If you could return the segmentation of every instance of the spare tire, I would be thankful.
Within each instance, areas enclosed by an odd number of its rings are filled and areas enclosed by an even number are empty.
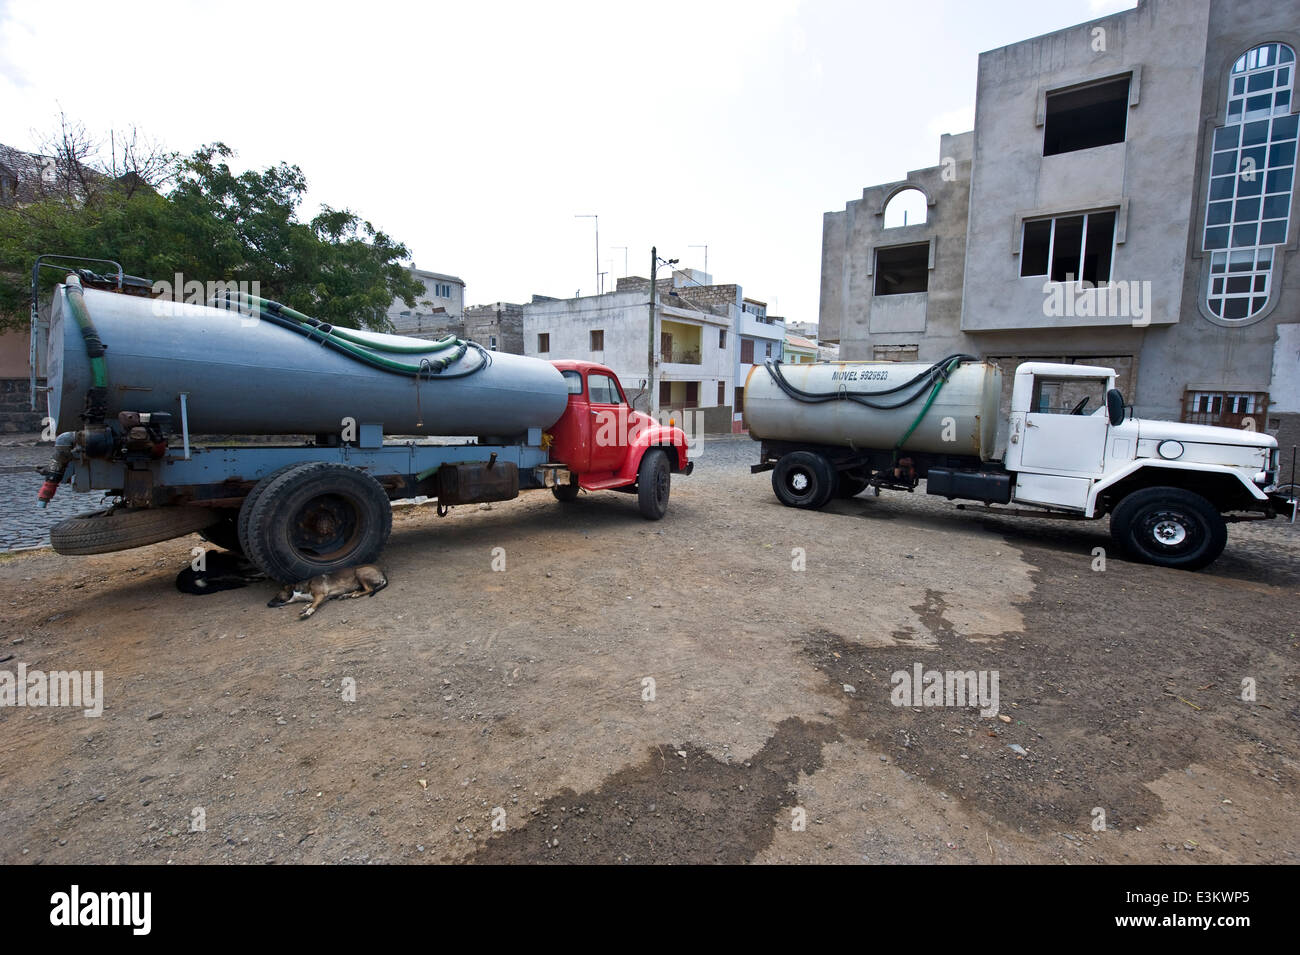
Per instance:
[[[209,508],[176,505],[141,509],[114,509],[78,515],[55,524],[50,530],[50,541],[55,552],[62,555],[75,556],[109,553],[147,545],[194,533],[212,525],[214,512]]]

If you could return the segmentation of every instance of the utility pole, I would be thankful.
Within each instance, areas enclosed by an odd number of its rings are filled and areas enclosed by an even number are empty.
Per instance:
[[[652,247],[651,257],[649,307],[648,373],[647,386],[649,392],[647,406],[652,417],[658,414],[658,392],[655,373],[657,365],[655,357],[656,336],[657,300],[656,284],[659,261],[656,247]],[[670,259],[663,263],[670,267],[678,263],[679,259]]]
[[[657,390],[655,380],[655,335],[656,313],[656,279],[658,259],[657,254],[657,247],[652,246],[649,291],[649,324],[647,395],[647,409],[652,417],[657,415]]]
[[[601,286],[600,258],[599,253],[599,238],[598,215],[592,214],[577,214],[574,218],[593,218],[595,222],[596,275],[596,281],[597,295],[603,290]]]

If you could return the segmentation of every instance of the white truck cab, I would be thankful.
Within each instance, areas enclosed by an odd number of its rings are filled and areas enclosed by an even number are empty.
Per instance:
[[[1005,468],[1015,474],[1015,501],[1077,511],[1089,517],[1096,516],[1107,491],[1139,478],[1179,485],[1194,473],[1201,481],[1213,474],[1229,497],[1268,504],[1265,489],[1276,482],[1277,442],[1272,436],[1252,431],[1129,417],[1115,383],[1115,371],[1106,367],[1029,362],[1018,366],[1013,385]]]

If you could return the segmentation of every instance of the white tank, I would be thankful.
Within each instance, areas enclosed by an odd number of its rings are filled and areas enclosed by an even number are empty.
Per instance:
[[[790,388],[817,396],[835,395],[833,399],[815,403],[797,399],[782,389],[766,365],[754,365],[746,381],[742,416],[750,435],[756,439],[832,445],[860,449],[891,450],[915,423],[934,387],[925,379],[891,394],[880,394],[917,379],[934,366],[923,363],[879,362],[838,362],[807,364],[780,364],[776,366]],[[901,450],[968,456],[990,461],[995,454],[1002,372],[991,363],[966,360],[954,368]],[[900,405],[884,410],[866,406],[853,398],[861,398],[878,405]]]

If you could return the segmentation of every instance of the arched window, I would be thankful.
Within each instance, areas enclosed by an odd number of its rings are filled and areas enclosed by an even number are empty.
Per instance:
[[[1211,313],[1226,322],[1245,321],[1260,313],[1270,299],[1275,247],[1287,241],[1296,159],[1298,115],[1291,113],[1296,53],[1283,43],[1267,43],[1254,47],[1236,60],[1230,74],[1225,125],[1215,129],[1206,212],[1203,250],[1211,253],[1206,303]]]
[[[899,227],[920,224],[927,222],[928,204],[925,194],[918,189],[907,188],[901,190],[890,198],[884,209],[884,229]]]

